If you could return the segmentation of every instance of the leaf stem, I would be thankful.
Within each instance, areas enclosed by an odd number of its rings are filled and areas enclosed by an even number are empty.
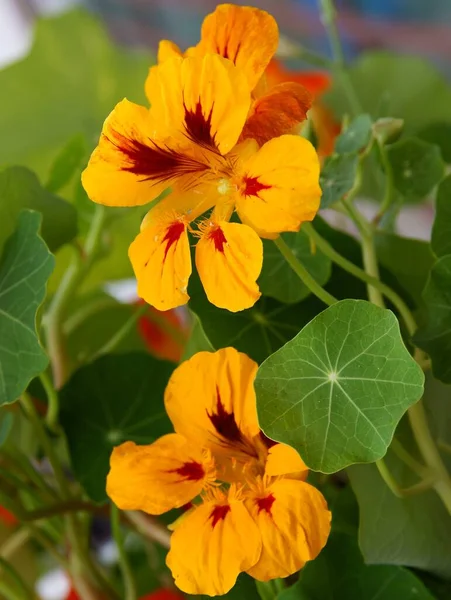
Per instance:
[[[124,600],[136,600],[137,596],[137,591],[132,569],[129,562],[126,552],[123,537],[120,528],[120,511],[112,502],[111,507],[111,521],[112,533],[118,550],[119,558],[119,563],[122,574],[124,587]]]
[[[21,591],[20,597],[24,600],[36,600],[36,596],[32,590],[25,582],[13,566],[7,561],[0,556],[0,575],[2,570],[9,574],[12,581],[14,581],[17,586]]]
[[[389,208],[393,200],[394,190],[393,170],[388,157],[386,149],[383,142],[378,139],[378,146],[382,164],[385,172],[385,190],[381,205],[378,212],[374,218],[373,224],[378,225],[385,213]]]
[[[115,333],[94,355],[91,360],[96,358],[102,355],[110,353],[114,351],[132,330],[134,326],[141,316],[143,316],[148,309],[148,304],[143,304],[136,310],[134,310],[132,314]]]
[[[59,407],[59,400],[58,395],[54,387],[48,374],[44,370],[39,376],[42,385],[46,393],[47,397],[48,405],[46,417],[46,423],[49,428],[53,431],[57,431],[58,427]]]
[[[282,255],[293,270],[310,291],[314,294],[327,305],[330,306],[337,302],[337,299],[328,292],[322,287],[315,280],[294,254],[291,249],[286,243],[280,235],[277,239],[273,240],[276,246]]]

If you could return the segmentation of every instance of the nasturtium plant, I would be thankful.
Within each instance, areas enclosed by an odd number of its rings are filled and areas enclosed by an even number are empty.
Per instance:
[[[427,60],[385,51],[363,52],[348,64],[337,29],[338,10],[332,0],[317,3],[333,55],[312,53],[301,39],[280,45],[279,25],[269,12],[250,6],[219,4],[205,19],[191,48],[149,38],[149,48],[134,52],[118,46],[97,17],[82,9],[39,20],[31,49],[26,57],[0,70],[0,534],[0,597],[15,600],[47,600],[40,581],[60,569],[68,588],[66,600],[176,600],[221,597],[231,600],[448,600],[451,593],[451,181],[450,175],[451,85]],[[275,53],[281,51],[316,69],[293,70]],[[118,12],[111,32],[120,33],[124,21]]]

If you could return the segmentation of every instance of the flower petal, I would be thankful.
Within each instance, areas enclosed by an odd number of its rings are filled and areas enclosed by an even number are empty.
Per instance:
[[[261,539],[258,529],[248,512],[243,502],[233,497],[233,492],[229,492],[229,497],[217,497],[203,503],[181,519],[171,537],[171,547],[166,560],[168,566],[171,570],[177,586],[187,594],[223,595],[228,592],[233,586],[239,573],[248,569],[258,561],[261,550]]]
[[[189,298],[187,291],[188,281],[192,271],[190,249],[186,222],[183,217],[170,213],[161,219],[149,220],[129,247],[129,256],[138,284],[138,295],[151,305],[160,310],[167,310],[185,304]]]
[[[276,59],[272,59],[266,69],[265,74],[267,85],[271,87],[284,82],[294,82],[302,85],[316,98],[327,90],[332,84],[332,76],[326,72],[308,71],[297,71],[286,69],[282,63]]]
[[[217,53],[224,57],[233,61],[246,75],[250,88],[253,89],[256,85],[277,48],[278,42],[278,27],[273,17],[265,11],[245,6],[237,6],[230,4],[221,4],[215,10],[204,19],[201,32],[201,41],[196,48],[199,53]]]
[[[284,135],[266,143],[259,151],[245,162],[241,188],[236,197],[236,205],[241,221],[251,226],[263,237],[271,237],[275,234],[285,231],[298,231],[303,222],[312,220],[319,208],[321,193],[319,182],[319,161],[315,150],[309,141],[301,137],[292,135]]]
[[[246,504],[257,525],[262,537],[263,546],[261,555],[257,564],[247,571],[253,577],[261,581],[265,581],[275,578],[286,577],[296,572],[308,561],[314,559],[325,545],[330,531],[331,514],[327,509],[327,504],[321,493],[312,486],[304,482],[290,479],[281,479],[264,489],[256,492],[247,500]]]
[[[305,479],[308,474],[308,468],[296,450],[289,445],[277,443],[269,448],[265,469],[265,474],[269,476],[293,475],[294,473],[299,478]]]
[[[260,274],[263,260],[263,246],[259,237],[250,227],[237,223],[228,223],[224,221],[216,223],[210,222],[205,227],[201,238],[196,247],[196,266],[209,301],[219,307],[234,312],[249,308],[254,305],[261,295],[256,281]]]
[[[257,364],[244,354],[237,351],[233,348],[225,348],[213,353],[207,352],[198,353],[175,369],[170,378],[165,393],[165,404],[166,410],[177,432],[211,450],[215,456],[244,453],[247,457],[255,455],[254,449],[249,441],[260,432],[257,416],[255,391],[253,385],[257,368]]]
[[[215,479],[215,472],[212,459],[209,454],[202,451],[197,445],[178,434],[170,434],[162,437],[150,445],[137,445],[131,441],[114,448],[110,461],[110,471],[107,478],[107,493],[116,505],[123,510],[142,510],[150,514],[161,514],[171,509],[180,507],[198,496],[207,483]]]
[[[305,120],[312,103],[312,96],[305,87],[299,84],[286,82],[273,87],[263,96],[254,101],[240,139],[253,138],[261,145],[273,138],[289,133],[295,133],[300,124]]]
[[[165,126],[166,135],[176,136],[181,142],[189,140],[199,147],[225,155],[236,143],[242,131],[250,106],[250,90],[244,74],[229,61],[217,55],[210,54],[202,57],[192,57],[167,60],[158,66],[151,68],[146,84],[146,92],[151,105],[151,113],[156,122]]]
[[[208,164],[190,154],[189,142],[185,140],[184,145],[173,140],[163,140],[156,135],[156,127],[147,109],[123,99],[115,108],[105,121],[100,139],[99,144],[92,154],[87,167],[82,175],[82,183],[90,199],[95,202],[111,206],[133,206],[145,204],[153,200],[173,182],[201,174],[208,168]]]
[[[172,58],[182,57],[183,54],[179,47],[173,42],[169,40],[160,40],[158,47],[157,60],[159,64],[160,64]]]

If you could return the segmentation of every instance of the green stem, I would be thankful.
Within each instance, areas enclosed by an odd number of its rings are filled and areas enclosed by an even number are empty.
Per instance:
[[[65,322],[63,327],[63,331],[66,336],[68,336],[84,323],[86,320],[100,312],[109,308],[113,308],[117,306],[117,301],[110,297],[104,297],[102,298],[97,298],[89,301],[68,317]]]
[[[10,585],[3,581],[0,581],[0,598],[3,598],[9,600],[23,600],[23,597],[16,594],[15,590],[12,589]]]
[[[404,447],[396,438],[393,438],[390,448],[398,457],[401,460],[414,472],[422,478],[425,478],[429,473],[429,469],[424,465],[418,462]]]
[[[30,532],[24,527],[18,529],[9,537],[7,539],[0,548],[0,558],[8,559],[14,555],[22,546],[28,542],[31,536]]]
[[[297,258],[280,235],[274,242],[280,252],[290,266],[309,290],[327,305],[330,306],[337,302],[337,299],[321,287]]]
[[[127,557],[123,538],[120,527],[120,511],[112,502],[111,507],[111,521],[112,533],[118,550],[119,558],[119,563],[122,574],[124,587],[124,600],[137,600],[137,592],[133,572]]]
[[[105,354],[113,352],[127,336],[133,328],[140,317],[144,315],[148,308],[148,304],[144,304],[134,311],[133,314],[126,320],[122,326],[95,354],[92,358],[93,359]]]
[[[393,200],[394,190],[393,170],[387,155],[386,149],[382,141],[378,140],[378,146],[381,159],[385,174],[385,190],[381,205],[379,210],[373,221],[376,226],[379,223],[385,213],[389,208]]]
[[[15,582],[16,586],[20,589],[21,593],[20,597],[24,600],[35,600],[36,596],[32,590],[25,582],[16,570],[11,564],[1,557],[0,558],[0,575],[2,570],[6,572],[10,576],[11,580]]]
[[[362,255],[364,267],[367,274],[379,280],[379,270],[376,252],[374,242],[374,238],[372,234],[369,235],[361,230],[362,240]],[[371,302],[383,308],[385,307],[384,301],[380,289],[374,285],[368,284],[367,288],[368,290],[368,297]]]
[[[59,410],[59,399],[56,390],[55,390],[48,374],[44,370],[39,376],[42,385],[46,393],[48,405],[46,417],[46,424],[51,430],[56,431],[58,426]]]

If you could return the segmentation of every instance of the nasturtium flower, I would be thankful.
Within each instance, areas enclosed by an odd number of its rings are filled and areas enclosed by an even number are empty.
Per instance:
[[[113,450],[107,482],[107,493],[119,508],[157,514],[192,502],[192,507],[172,525],[171,547],[167,557],[167,563],[179,588],[189,594],[223,595],[232,588],[240,572],[246,572],[260,581],[289,576],[316,557],[326,543],[330,528],[330,513],[321,493],[305,481],[308,470],[298,453],[292,447],[269,440],[259,428],[253,383],[258,366],[250,358],[231,347],[213,353],[201,352],[179,366],[170,378],[165,394],[165,406],[175,431],[146,446],[127,441]]]

